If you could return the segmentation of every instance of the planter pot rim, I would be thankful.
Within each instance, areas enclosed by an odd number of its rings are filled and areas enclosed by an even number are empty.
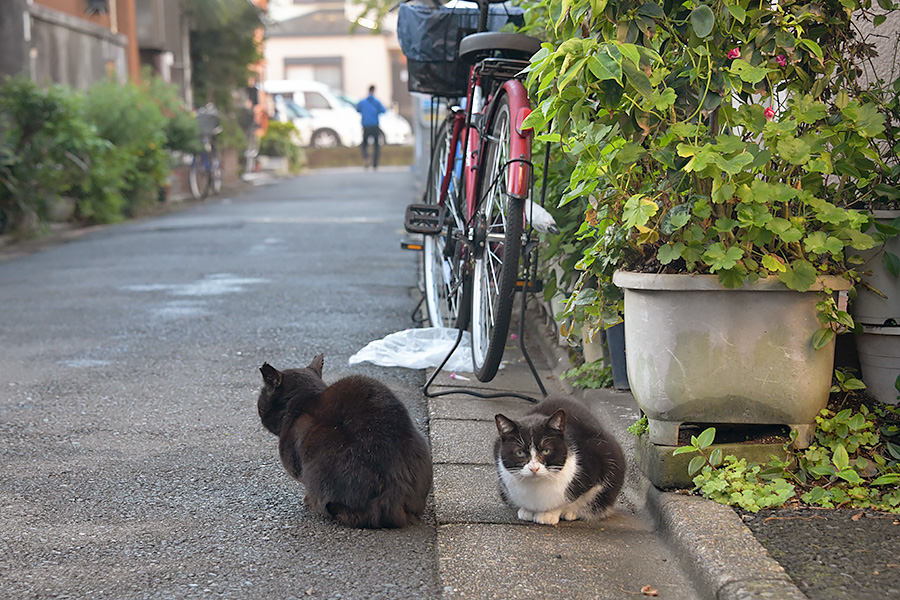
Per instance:
[[[899,216],[900,216],[900,210],[883,210],[877,209],[872,211],[872,215],[877,219],[882,219],[891,220]]]
[[[776,278],[772,277],[761,279],[754,283],[745,283],[739,288],[727,288],[720,283],[716,275],[698,274],[660,274],[633,272],[619,270],[614,273],[613,278],[614,284],[621,288],[644,290],[717,291],[763,291],[780,292],[793,291]],[[836,276],[821,276],[808,291],[821,291],[827,286],[830,290],[838,291],[850,289],[850,284],[846,279]]]
[[[862,329],[865,334],[885,335],[896,336],[900,336],[900,326],[875,326],[863,325]]]

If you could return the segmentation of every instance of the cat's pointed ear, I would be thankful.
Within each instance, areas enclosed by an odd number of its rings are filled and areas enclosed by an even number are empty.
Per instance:
[[[516,423],[502,414],[497,414],[495,417],[496,426],[500,435],[507,435],[512,433],[518,429]]]
[[[264,380],[265,384],[273,388],[276,388],[281,385],[282,379],[282,373],[270,365],[267,362],[259,369]]]
[[[307,368],[313,370],[321,378],[323,374],[324,362],[324,354],[317,354]]]
[[[566,414],[563,409],[559,409],[552,415],[548,418],[547,425],[549,428],[560,431],[561,433],[565,431]]]

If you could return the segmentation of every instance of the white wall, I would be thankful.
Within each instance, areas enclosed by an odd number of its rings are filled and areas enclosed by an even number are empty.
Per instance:
[[[393,95],[387,37],[378,35],[347,35],[349,36],[318,37],[269,38],[265,40],[264,53],[267,65],[266,78],[272,80],[285,79],[285,58],[329,57],[340,56],[343,60],[344,93],[361,98],[366,95],[369,85],[376,85],[376,95],[384,102],[388,104]]]

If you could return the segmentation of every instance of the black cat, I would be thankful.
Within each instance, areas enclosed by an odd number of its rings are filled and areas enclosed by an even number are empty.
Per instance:
[[[266,363],[260,369],[264,382],[258,398],[258,411],[264,427],[278,436],[281,461],[290,475],[304,484],[306,491],[304,502],[311,510],[348,526],[370,528],[398,528],[418,522],[424,510],[433,475],[430,453],[425,438],[415,427],[405,406],[383,383],[365,376],[346,377],[329,386],[322,380],[323,357],[320,353],[306,368],[279,371]]]
[[[581,404],[568,398],[552,397],[542,401],[523,417],[515,421],[500,414],[494,416],[499,433],[494,450],[501,494],[507,504],[518,511],[519,519],[544,524],[557,524],[559,520],[600,519],[611,513],[624,481],[625,467],[624,454],[615,439],[605,433],[596,418]]]

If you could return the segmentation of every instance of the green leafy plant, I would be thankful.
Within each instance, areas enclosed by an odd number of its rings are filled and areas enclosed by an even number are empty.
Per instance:
[[[169,160],[166,148],[166,134],[167,120],[159,104],[155,101],[147,87],[132,83],[122,84],[111,78],[90,88],[85,96],[84,107],[85,116],[95,127],[99,135],[116,147],[118,158],[125,164],[122,193],[127,202],[123,208],[127,215],[134,216],[158,201],[159,188],[165,184],[169,171]]]
[[[750,464],[731,455],[723,458],[720,449],[713,447],[716,429],[710,428],[692,438],[691,443],[675,450],[673,454],[696,453],[689,465],[689,472],[694,478],[695,489],[707,498],[755,512],[762,508],[782,506],[790,500],[827,508],[846,506],[900,512],[900,447],[895,443],[900,423],[900,410],[896,407],[884,405],[871,412],[863,405],[857,412],[847,408],[836,413],[826,409],[816,418],[817,428],[814,443],[800,451],[786,445],[788,460],[773,457],[767,464]]]
[[[250,67],[262,59],[258,32],[263,26],[264,12],[253,3],[245,0],[184,0],[185,13],[191,18],[190,47],[192,70],[192,85],[194,100],[197,107],[213,100],[223,117],[223,127],[231,118],[234,107],[234,90],[245,87],[251,74]]]
[[[604,366],[602,361],[595,361],[586,363],[568,370],[562,374],[562,378],[569,380],[572,385],[577,388],[588,389],[594,389],[610,387],[613,385],[612,371],[610,366]]]
[[[0,211],[6,228],[13,230],[23,227],[26,233],[33,233],[33,227],[47,218],[50,204],[65,196],[76,199],[75,218],[94,221],[112,220],[118,215],[122,201],[120,183],[125,167],[110,142],[100,137],[84,113],[80,96],[61,86],[53,86],[43,90],[28,78],[6,78],[0,85]]]
[[[773,4],[739,0],[662,1],[524,0],[532,29],[542,26],[549,42],[533,57],[526,81],[537,105],[523,125],[534,127],[541,140],[561,144],[571,166],[568,188],[559,205],[587,198],[589,205],[576,236],[583,243],[578,268],[586,274],[575,287],[571,305],[589,327],[602,327],[617,319],[620,301],[607,283],[614,268],[654,272],[715,274],[723,285],[732,288],[762,278],[777,278],[792,290],[808,291],[822,274],[856,279],[854,251],[875,247],[876,241],[868,232],[871,218],[861,210],[874,198],[898,193],[891,169],[884,107],[857,76],[859,64],[871,58],[871,48],[856,36],[849,18],[882,22],[884,16],[871,14],[871,0],[827,0],[815,5],[793,0]],[[814,342],[817,347],[829,343],[838,327],[852,325],[849,315],[825,299],[819,306],[823,326]],[[881,0],[882,8],[893,10],[894,2]]]
[[[260,155],[288,158],[290,172],[297,172],[302,166],[305,157],[299,144],[298,133],[293,123],[272,121],[269,125],[265,134],[260,141]]]
[[[176,87],[153,75],[149,70],[145,69],[142,74],[142,80],[147,82],[147,93],[159,107],[162,114],[166,119],[164,128],[165,140],[163,147],[167,150],[188,153],[196,153],[202,151],[199,126],[195,116],[185,108],[180,98]]]
[[[649,423],[648,419],[646,415],[642,415],[636,422],[627,428],[628,432],[637,437],[639,437],[645,434],[649,431]]]

